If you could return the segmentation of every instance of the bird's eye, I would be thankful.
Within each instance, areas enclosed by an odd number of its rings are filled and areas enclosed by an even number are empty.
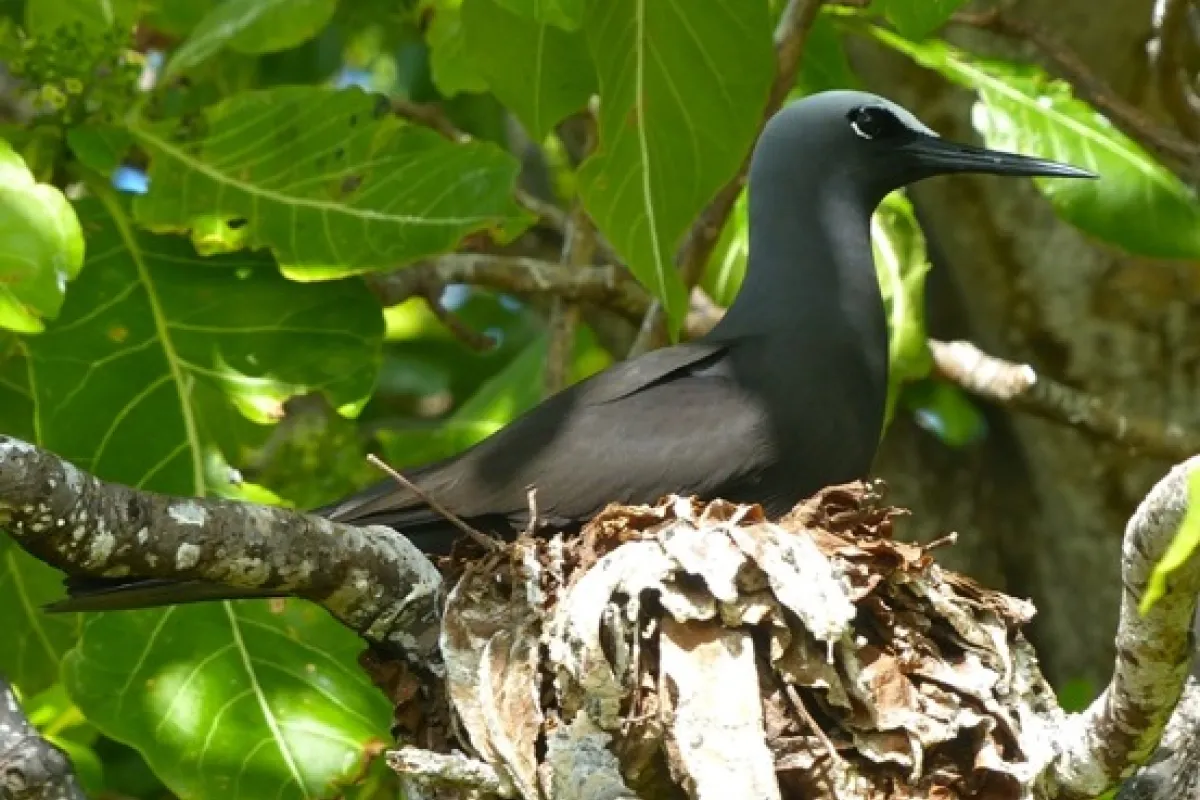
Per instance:
[[[908,128],[890,111],[881,107],[864,106],[853,109],[847,116],[852,128],[857,135],[868,140],[876,140],[887,139],[903,135],[909,132]]]

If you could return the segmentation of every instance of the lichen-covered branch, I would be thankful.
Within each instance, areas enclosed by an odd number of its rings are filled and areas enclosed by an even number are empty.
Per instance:
[[[26,716],[11,685],[0,675],[0,797],[18,800],[86,800],[86,795],[76,779],[70,760],[60,749],[42,737]]]
[[[1159,746],[1151,760],[1123,785],[1117,795],[1117,800],[1194,800],[1200,796],[1200,685],[1194,669],[1186,684],[1184,692],[1169,721]]]
[[[1123,595],[1116,639],[1116,660],[1112,680],[1102,695],[1084,712],[1070,717],[1059,736],[1061,756],[1055,763],[1052,779],[1061,797],[1094,797],[1127,776],[1154,751],[1183,688],[1194,649],[1190,634],[1200,588],[1200,558],[1192,558],[1172,574],[1166,593],[1143,617],[1138,609],[1154,567],[1179,529],[1188,507],[1189,480],[1200,468],[1200,455],[1174,468],[1143,500],[1127,525],[1123,547]]]
[[[192,581],[237,588],[258,595],[295,595],[318,603],[369,642],[403,652],[415,665],[437,671],[438,601],[441,590],[441,574],[409,540],[387,527],[353,527],[295,511],[230,500],[170,497],[102,481],[45,450],[8,436],[0,436],[0,523],[27,552],[71,575],[106,578],[130,576]]]
[[[1003,405],[1077,428],[1100,438],[1131,447],[1157,457],[1178,461],[1200,452],[1200,436],[1181,427],[1124,414],[1099,397],[1082,392],[1041,376],[1029,365],[1012,363],[987,354],[971,343],[962,341],[948,342],[930,341],[936,371],[944,378],[972,393]]]

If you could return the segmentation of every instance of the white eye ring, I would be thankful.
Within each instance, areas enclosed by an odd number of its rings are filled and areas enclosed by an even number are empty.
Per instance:
[[[867,140],[873,140],[875,137],[863,130],[859,125],[856,119],[851,121],[851,126],[856,135]]]

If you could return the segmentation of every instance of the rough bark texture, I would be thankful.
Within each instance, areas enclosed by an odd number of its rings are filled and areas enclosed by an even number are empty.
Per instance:
[[[62,751],[41,736],[25,715],[13,689],[4,678],[0,676],[0,797],[4,800],[86,800],[86,796],[75,777],[70,761]]]
[[[938,337],[969,339],[991,354],[1032,365],[1043,375],[1119,402],[1126,412],[1200,426],[1200,264],[1140,260],[1091,241],[1058,219],[1033,187],[974,178],[952,178],[922,184],[913,192],[936,264],[931,277],[931,332]],[[1033,600],[1039,609],[1032,633],[1048,675],[1056,682],[1082,678],[1103,686],[1112,662],[1112,631],[1120,598],[1118,533],[1128,515],[1166,464],[1091,439],[1074,430],[1028,416],[987,411],[992,431],[986,443],[967,451],[949,452],[909,425],[899,424],[887,435],[876,470],[893,488],[896,502],[914,509],[921,538],[933,538],[952,528],[970,533],[948,559],[980,580]],[[1154,110],[1143,46],[1151,33],[1151,4],[1065,0],[1052,3],[1026,1],[1015,4],[1011,14],[1053,31],[1125,99]],[[970,94],[870,43],[857,42],[851,55],[870,87],[896,99],[948,137],[969,137]],[[957,30],[953,36],[974,47],[1009,56],[1035,57],[1027,48],[980,32]]]

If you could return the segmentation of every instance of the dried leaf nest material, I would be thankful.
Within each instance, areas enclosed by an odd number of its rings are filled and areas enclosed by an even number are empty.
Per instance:
[[[853,484],[825,490],[773,525],[756,507],[672,497],[653,507],[609,507],[570,541],[521,538],[503,553],[466,565],[447,599],[441,644],[447,667],[447,689],[465,749],[496,770],[502,796],[531,798],[674,797],[711,798],[1017,798],[1043,795],[1039,780],[1053,754],[1052,733],[1061,716],[1020,629],[1034,614],[1030,604],[991,591],[936,566],[928,548],[892,540],[892,525],[904,512],[882,505],[875,486]]]

